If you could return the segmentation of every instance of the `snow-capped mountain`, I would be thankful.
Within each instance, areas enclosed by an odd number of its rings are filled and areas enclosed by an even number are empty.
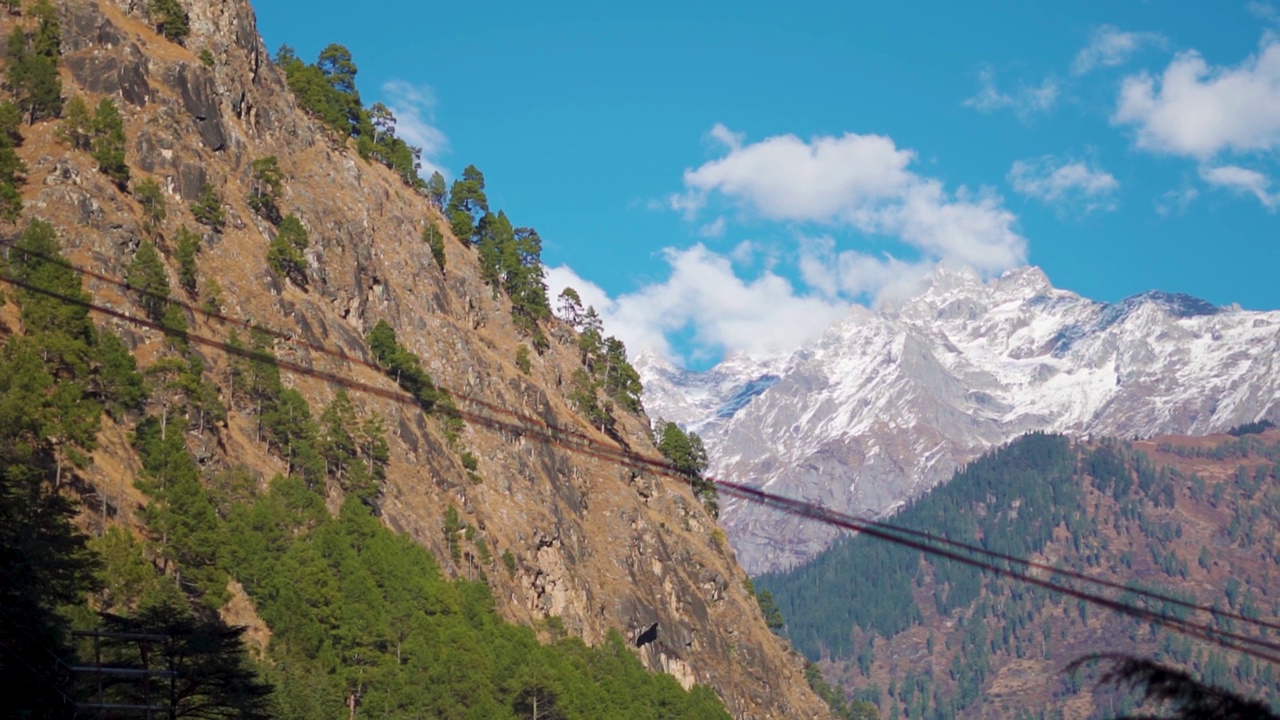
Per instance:
[[[962,463],[1029,430],[1124,436],[1210,432],[1280,413],[1280,312],[1255,312],[1218,307],[1186,295],[1150,292],[1108,305],[1054,288],[1039,268],[1021,268],[986,283],[970,271],[938,267],[917,295],[890,312],[856,309],[815,343],[783,359],[732,357],[705,373],[683,371],[652,355],[637,358],[650,415],[680,422],[705,437],[714,475],[871,517],[882,516],[948,477]],[[722,514],[743,566],[753,573],[788,567],[812,558],[834,539],[833,531],[755,506],[727,501]]]

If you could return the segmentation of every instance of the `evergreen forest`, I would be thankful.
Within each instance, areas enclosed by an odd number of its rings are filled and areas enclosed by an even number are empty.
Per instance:
[[[809,566],[756,578],[756,585],[778,607],[781,630],[811,660],[820,662],[855,699],[875,703],[883,717],[950,718],[978,712],[1025,717],[1057,717],[1043,707],[1058,706],[1102,676],[1096,664],[1086,664],[1073,673],[1060,672],[1071,661],[1096,652],[1128,652],[1189,671],[1204,683],[1264,699],[1280,708],[1280,679],[1271,665],[1072,598],[874,537],[846,536]],[[1260,620],[1280,614],[1274,593],[1280,565],[1274,518],[1280,517],[1280,446],[1246,432],[1206,450],[1160,443],[1155,450],[1177,457],[1205,457],[1235,470],[1222,482],[1153,462],[1149,453],[1112,439],[1083,445],[1057,435],[1033,433],[979,458],[893,517],[890,523],[1019,558],[1039,558],[1059,568],[1113,581],[1127,588],[1117,599],[1164,615],[1213,623],[1218,630],[1256,635],[1258,631],[1228,617],[1211,615],[1135,594],[1144,590]],[[990,693],[1002,670],[1019,663],[1044,668],[1042,706],[1002,705]],[[1103,692],[1097,717],[1122,716],[1136,709],[1135,695]]]
[[[298,392],[284,388],[264,340],[256,336],[235,370],[236,400],[260,417],[263,441],[288,462],[291,471],[272,480],[264,492],[247,468],[202,472],[188,446],[197,425],[226,412],[209,386],[201,358],[175,333],[163,358],[141,369],[115,333],[94,325],[85,307],[62,299],[86,299],[79,277],[62,258],[54,227],[37,221],[27,227],[2,270],[23,289],[5,297],[19,311],[21,331],[6,336],[0,352],[0,488],[3,494],[0,552],[2,672],[11,709],[61,716],[76,702],[139,703],[137,683],[109,682],[104,689],[69,671],[92,651],[73,631],[157,633],[171,637],[162,655],[183,686],[165,699],[182,718],[209,704],[224,708],[227,717],[340,718],[355,713],[376,717],[502,718],[537,717],[727,717],[715,695],[704,687],[686,693],[670,676],[646,672],[618,634],[590,649],[574,638],[540,645],[533,630],[502,622],[485,582],[446,579],[427,550],[385,527],[374,511],[388,453],[379,417],[359,413],[342,393],[316,418]],[[136,523],[101,525],[91,537],[74,520],[93,508],[79,507],[67,494],[93,449],[104,414],[129,427],[144,474],[137,484],[151,498]],[[237,629],[224,626],[216,613],[237,585],[252,599],[271,632],[262,655],[248,652]],[[139,650],[121,640],[96,650],[120,665],[137,666]],[[325,507],[325,479],[343,487],[346,499],[335,518]],[[136,276],[146,277],[144,252]]]

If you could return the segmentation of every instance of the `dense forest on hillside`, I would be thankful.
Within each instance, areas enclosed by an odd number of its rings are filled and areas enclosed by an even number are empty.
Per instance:
[[[11,2],[14,26],[4,58],[9,100],[0,101],[0,215],[13,224],[0,264],[0,687],[8,715],[71,718],[78,703],[156,704],[171,717],[728,718],[717,696],[702,685],[686,692],[672,676],[646,671],[618,632],[594,649],[567,635],[553,615],[539,630],[553,641],[542,644],[533,629],[503,622],[484,573],[516,571],[510,550],[496,558],[482,532],[449,507],[441,530],[457,564],[464,549],[475,579],[447,579],[428,550],[389,529],[378,515],[390,457],[385,420],[340,391],[326,407],[313,409],[302,393],[283,382],[268,330],[227,337],[229,375],[215,379],[206,349],[187,334],[196,302],[204,313],[221,311],[220,288],[200,267],[201,247],[227,228],[223,199],[211,184],[189,208],[172,208],[155,178],[133,175],[120,108],[109,98],[64,97],[59,74],[59,15],[46,0],[20,14]],[[81,275],[61,254],[69,229],[38,219],[22,222],[23,124],[49,123],[65,152],[83,153],[144,218],[124,287],[131,312],[153,324],[151,330],[96,324]],[[394,120],[383,107],[363,108],[354,89],[355,64],[335,45],[311,67],[282,52],[280,61],[304,104],[367,158],[386,164],[443,211],[442,178],[418,179],[417,153],[394,135]],[[517,325],[540,353],[550,319],[536,233],[488,213],[478,170],[454,186],[451,201],[467,194],[479,226],[471,242],[485,262],[493,292],[509,295]],[[276,229],[266,258],[272,272],[306,290],[308,231],[282,204],[287,181],[275,156],[252,161],[253,187],[247,204]],[[433,415],[475,483],[476,460],[457,440],[462,420],[412,354],[383,322],[367,338],[371,356]],[[619,342],[595,328],[583,350],[584,386],[592,401],[639,412],[639,388]],[[126,436],[140,494],[136,516],[84,479],[104,432]],[[205,449],[224,440],[231,413],[250,418],[255,441],[286,469],[265,483],[258,468],[207,464]],[[189,31],[188,16],[178,2],[151,2],[147,16],[164,39],[181,43]],[[89,676],[71,668],[89,663],[160,672],[148,693],[136,676]],[[235,605],[261,621],[256,628],[229,627],[221,617]],[[422,240],[441,268],[445,263],[441,231],[432,224]],[[195,224],[166,237],[161,221],[186,212]],[[148,345],[145,363],[130,347]]]
[[[342,394],[315,420],[301,397],[284,388],[266,350],[238,367],[246,403],[260,402],[264,438],[294,469],[260,493],[250,470],[232,469],[203,477],[187,446],[191,419],[227,412],[202,389],[201,359],[174,333],[164,358],[141,370],[116,336],[93,325],[87,311],[44,293],[84,298],[79,278],[58,256],[53,227],[36,221],[27,228],[3,272],[30,288],[9,297],[20,310],[22,332],[8,335],[0,352],[0,489],[4,492],[3,557],[5,612],[0,638],[10,650],[3,663],[12,708],[60,707],[64,697],[83,700],[94,689],[70,683],[64,669],[77,655],[67,631],[99,627],[165,632],[183,617],[191,631],[220,625],[211,611],[228,601],[228,580],[240,582],[272,632],[255,680],[243,648],[220,658],[218,668],[240,668],[242,685],[258,692],[221,698],[256,713],[302,718],[346,715],[353,707],[380,717],[525,717],[536,701],[541,717],[726,717],[714,694],[702,687],[686,694],[670,676],[646,672],[616,634],[600,648],[588,648],[575,638],[541,646],[531,630],[501,622],[484,581],[446,580],[427,551],[379,523],[369,503],[377,494],[386,451],[377,417],[360,417]],[[91,539],[71,524],[75,509],[60,492],[92,448],[103,411],[133,426],[134,445],[146,474],[139,485],[152,497],[141,517],[143,538],[118,525]],[[474,528],[460,526],[444,529],[484,559],[488,548]],[[323,490],[328,479],[347,491],[337,518],[326,511]],[[136,685],[116,684],[106,690],[106,700],[128,701],[138,693]],[[180,699],[183,708],[210,700],[213,690]]]
[[[1204,682],[1265,697],[1275,708],[1280,702],[1280,677],[1273,666],[1076,600],[865,535],[844,538],[815,562],[794,571],[757,578],[757,586],[772,593],[794,644],[856,697],[876,703],[885,717],[1054,716],[1076,694],[1093,686],[1088,672],[1071,675],[1060,672],[1070,661],[1093,652],[1128,652],[1189,669]],[[980,458],[893,518],[891,523],[1126,585],[1132,592],[1111,594],[1158,612],[1208,622],[1227,632],[1256,632],[1241,622],[1139,597],[1133,591],[1148,590],[1249,617],[1275,618],[1280,612],[1275,590],[1280,572],[1280,549],[1275,540],[1275,518],[1280,517],[1280,441],[1246,432],[1211,446],[1165,443],[1148,448],[1171,460],[1189,456],[1213,461],[1194,470],[1152,460],[1151,454],[1114,440],[1078,445],[1061,436],[1032,434]],[[1095,693],[1091,712],[1103,717],[1132,710],[1134,699],[1126,694]]]

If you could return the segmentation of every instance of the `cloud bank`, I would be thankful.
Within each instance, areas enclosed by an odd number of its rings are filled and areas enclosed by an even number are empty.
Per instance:
[[[913,170],[916,154],[883,135],[849,133],[806,140],[788,133],[753,142],[719,123],[708,134],[720,156],[683,172],[683,189],[667,198],[665,207],[680,213],[700,237],[721,238],[730,232],[730,218],[781,225],[797,242],[786,249],[745,239],[725,253],[701,245],[662,251],[670,273],[664,280],[614,298],[564,265],[547,270],[549,293],[554,297],[570,285],[602,314],[607,330],[623,339],[633,353],[649,349],[678,360],[706,361],[725,353],[744,353],[759,357],[789,352],[817,337],[856,303],[889,304],[904,299],[938,262],[968,266],[989,276],[1026,262],[1026,241],[1015,229],[1016,218],[993,191],[948,190],[941,181]],[[837,238],[863,246],[892,246],[893,253],[838,248]],[[680,335],[680,354],[670,338]]]
[[[738,135],[724,156],[684,172],[684,192],[671,197],[671,206],[693,216],[713,200],[727,201],[748,214],[772,221],[818,224],[896,238],[915,249],[925,260],[947,260],[991,274],[1022,263],[1026,256],[1026,240],[1014,230],[1015,216],[1003,206],[1003,200],[992,192],[947,191],[941,181],[918,174],[910,169],[916,153],[898,147],[888,136],[847,133],[841,136],[820,136],[807,141],[790,134],[770,137],[755,143],[743,144]]]
[[[848,303],[801,293],[789,280],[768,271],[751,280],[740,278],[734,269],[731,258],[712,252],[700,244],[685,250],[667,249],[663,253],[671,272],[667,279],[613,299],[604,290],[579,276],[568,266],[547,268],[547,290],[553,299],[568,286],[578,291],[585,304],[593,305],[603,318],[606,330],[623,340],[632,354],[649,349],[670,358],[676,355],[667,336],[692,328],[693,361],[713,359],[723,352],[737,352],[762,357],[788,352],[815,339],[848,310]]]

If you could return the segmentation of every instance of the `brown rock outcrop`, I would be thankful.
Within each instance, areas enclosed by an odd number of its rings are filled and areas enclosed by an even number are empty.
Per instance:
[[[182,225],[198,229],[187,207],[208,182],[221,193],[228,222],[223,232],[206,232],[198,270],[221,285],[225,314],[288,333],[300,342],[279,341],[274,349],[279,358],[392,390],[395,383],[367,367],[313,351],[303,341],[369,360],[362,338],[378,320],[387,320],[441,386],[530,417],[593,433],[570,409],[562,384],[579,364],[572,331],[562,325],[551,328],[552,345],[525,375],[513,363],[520,336],[510,321],[510,308],[482,283],[473,250],[449,237],[447,273],[438,268],[420,234],[428,222],[444,225],[438,211],[385,168],[362,160],[345,142],[331,137],[297,106],[256,31],[252,10],[244,0],[190,0],[191,32],[183,47],[167,42],[147,25],[136,0],[61,0],[64,94],[116,98],[127,124],[127,158],[135,180],[151,176],[165,189],[169,210],[160,230],[168,238]],[[434,419],[383,398],[355,393],[352,400],[386,417],[393,454],[380,510],[387,524],[430,548],[448,571],[465,576],[483,568],[506,617],[544,629],[550,616],[588,643],[599,643],[611,628],[623,633],[647,667],[714,688],[736,718],[827,717],[829,713],[804,682],[801,660],[767,630],[723,535],[686,487],[527,438],[470,424],[461,440],[478,457],[480,482],[471,481]],[[25,212],[54,222],[73,261],[121,278],[144,231],[140,206],[97,171],[89,156],[57,143],[48,123],[31,128],[21,152],[30,169]],[[276,155],[286,178],[281,210],[298,216],[311,234],[305,289],[268,271],[265,252],[274,229],[246,206],[252,160]],[[196,440],[208,466],[245,464],[266,478],[284,467],[254,442],[253,419],[233,406],[227,423]],[[485,538],[493,558],[483,567],[471,544],[453,567],[440,519],[451,504]],[[644,416],[622,416],[618,433],[631,448],[656,456]],[[301,391],[317,409],[331,400],[337,389],[313,377],[285,374],[285,382]],[[90,280],[86,287],[101,304],[137,312],[116,287]],[[113,321],[145,358],[161,337]],[[227,358],[198,347],[227,401]],[[226,327],[194,315],[192,332],[225,339]],[[108,489],[122,486],[107,466],[90,468],[89,479]],[[129,455],[126,445],[105,439],[101,454]],[[172,248],[160,243],[169,271],[176,277]],[[512,573],[498,559],[507,551],[517,560]],[[212,68],[196,57],[207,49]]]

